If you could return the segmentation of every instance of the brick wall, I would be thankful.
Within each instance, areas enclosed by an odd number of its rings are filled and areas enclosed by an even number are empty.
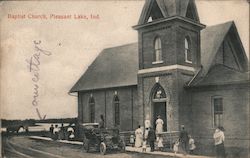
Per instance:
[[[193,127],[192,134],[196,137],[200,152],[210,154],[214,154],[213,135],[215,128],[213,125],[212,96],[219,96],[223,97],[223,106],[224,110],[223,119],[223,126],[225,129],[225,145],[227,149],[227,154],[232,156],[233,155],[238,156],[234,154],[242,155],[246,154],[249,147],[249,100],[249,87],[247,86],[243,87],[234,86],[230,87],[215,88],[208,90],[208,89],[193,91],[192,94],[193,123]]]
[[[139,69],[143,69],[147,68],[163,66],[178,64],[190,66],[200,66],[200,28],[187,23],[182,21],[178,21],[172,20],[174,21],[157,24],[153,26],[149,26],[138,31],[139,33],[139,42],[138,40],[139,46]],[[157,36],[160,38],[162,43],[162,57],[163,63],[157,64],[153,64],[154,60],[154,42]],[[192,55],[193,63],[191,64],[185,62],[185,46],[184,42],[186,36],[190,38],[190,48]]]
[[[178,94],[179,118],[179,125],[183,125],[184,125],[186,130],[189,131],[192,129],[192,112],[191,101],[191,97],[190,92],[188,92],[185,88],[184,90],[184,85],[185,85],[193,78],[194,74],[193,72],[184,71],[179,70],[178,72],[177,70],[177,76],[178,86],[177,88]],[[180,130],[180,126],[179,127]]]
[[[175,44],[175,29],[172,25],[168,24],[162,24],[158,25],[154,25],[156,26],[143,30],[140,34],[139,32],[139,45],[142,47],[139,47],[140,61],[140,69],[145,68],[156,67],[168,65],[172,65],[177,62],[176,61],[176,57],[175,52],[176,48]],[[163,63],[159,64],[153,64],[151,63],[155,61],[154,54],[154,42],[156,38],[157,37],[161,38],[162,50],[162,57]]]
[[[137,116],[138,114],[138,105],[137,90],[137,86],[132,86],[130,87],[124,87],[109,89],[101,90],[97,90],[89,92],[83,92],[79,93],[79,101],[78,105],[82,107],[77,108],[80,110],[78,116],[79,120],[85,123],[90,121],[89,106],[89,99],[91,95],[91,93],[95,100],[95,122],[99,122],[100,116],[102,113],[104,116],[106,121],[106,125],[109,129],[114,127],[114,103],[113,99],[114,99],[115,92],[116,90],[120,101],[120,125],[118,128],[123,131],[130,130],[134,130],[137,126],[139,121]]]
[[[176,52],[177,59],[176,63],[181,65],[192,66],[197,67],[195,66],[200,66],[200,28],[194,26],[184,22],[178,21],[176,28]],[[189,48],[190,46],[190,51],[192,54],[192,63],[189,63],[185,62],[185,41],[184,43],[186,37],[190,39]]]

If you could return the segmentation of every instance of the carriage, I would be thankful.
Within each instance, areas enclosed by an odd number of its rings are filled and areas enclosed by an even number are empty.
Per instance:
[[[93,149],[100,152],[102,155],[106,154],[106,151],[111,150],[118,150],[124,152],[125,150],[125,144],[124,140],[120,137],[118,129],[102,129],[98,128],[98,123],[89,123],[85,124],[82,124],[81,130],[83,142],[83,149],[85,152],[89,152],[92,148]]]

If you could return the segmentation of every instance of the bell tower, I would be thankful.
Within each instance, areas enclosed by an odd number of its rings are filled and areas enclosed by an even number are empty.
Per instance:
[[[167,125],[166,130],[169,131],[178,131],[181,124],[189,126],[188,123],[189,116],[188,115],[190,109],[189,98],[184,88],[185,84],[191,80],[201,65],[200,44],[200,31],[206,26],[200,23],[199,18],[194,0],[146,0],[138,23],[138,24],[132,27],[138,31],[139,68],[138,75],[138,89],[139,105],[142,105],[141,124],[145,119],[149,119],[153,124],[155,121],[156,115],[161,112],[161,115],[167,115],[162,117]],[[154,90],[157,84],[166,94],[164,98],[154,98]],[[159,108],[165,110],[164,114]]]

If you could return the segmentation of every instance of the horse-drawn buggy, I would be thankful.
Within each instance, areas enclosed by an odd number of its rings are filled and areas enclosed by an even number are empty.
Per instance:
[[[81,127],[80,132],[81,130],[81,136],[83,139],[83,149],[85,152],[89,152],[92,148],[93,149],[97,151],[101,151],[99,152],[104,155],[105,154],[107,150],[114,150],[112,149],[123,151],[121,152],[125,151],[125,144],[124,140],[120,137],[118,129],[108,129],[98,128],[98,123],[89,123],[85,124],[82,124]]]

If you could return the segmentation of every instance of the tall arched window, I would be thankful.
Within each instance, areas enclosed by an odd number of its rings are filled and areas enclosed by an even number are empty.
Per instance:
[[[95,101],[93,96],[91,96],[89,100],[89,118],[90,122],[94,123],[95,121]]]
[[[155,51],[154,49],[155,53],[154,51],[155,55],[155,61],[157,62],[162,61],[162,49],[161,40],[158,36],[155,40],[154,47]]]
[[[185,39],[185,62],[190,63],[192,63],[192,54],[190,50],[190,40],[187,36]]]
[[[119,105],[120,107],[119,99],[117,95],[115,95],[114,100],[114,122],[115,126],[121,125],[120,124],[120,109]]]

